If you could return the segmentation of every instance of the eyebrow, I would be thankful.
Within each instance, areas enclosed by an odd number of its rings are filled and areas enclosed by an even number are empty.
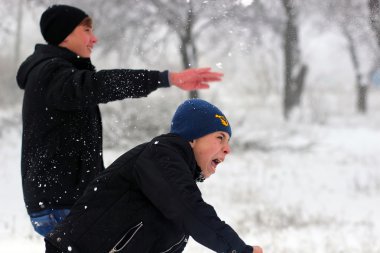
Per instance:
[[[224,137],[223,138],[227,139],[227,137],[225,133],[221,132],[220,134]],[[228,138],[228,143],[230,140],[230,138]]]

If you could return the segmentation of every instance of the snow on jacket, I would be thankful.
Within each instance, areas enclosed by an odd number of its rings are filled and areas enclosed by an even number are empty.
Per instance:
[[[25,90],[22,111],[23,128],[21,170],[24,198],[28,213],[37,212],[46,209],[70,208],[82,193],[89,182],[100,172],[104,170],[102,151],[102,124],[98,104],[130,97],[143,97],[158,88],[168,86],[167,73],[163,72],[142,70],[129,70],[121,69],[96,71],[90,60],[79,57],[67,49],[56,46],[37,44],[34,53],[25,60],[20,67],[17,76],[17,81],[20,88]]]
[[[73,207],[68,217],[51,233],[46,238],[47,242],[58,248],[57,252],[86,253],[94,253],[117,252],[121,253],[136,252],[142,253],[177,252],[182,252],[190,235],[198,242],[216,252],[232,253],[252,253],[252,247],[246,245],[231,227],[219,219],[213,207],[204,201],[196,182],[200,175],[200,169],[197,165],[191,146],[188,142],[173,134],[165,134],[157,137],[147,143],[138,146],[121,156],[103,172],[89,185],[84,194]]]

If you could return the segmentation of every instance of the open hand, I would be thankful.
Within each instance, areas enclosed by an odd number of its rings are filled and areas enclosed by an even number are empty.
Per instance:
[[[209,82],[221,81],[221,77],[223,76],[223,73],[217,72],[211,72],[211,68],[194,68],[190,69],[187,69],[181,72],[169,72],[170,83],[184,90],[191,91],[189,90],[205,89],[209,88]]]

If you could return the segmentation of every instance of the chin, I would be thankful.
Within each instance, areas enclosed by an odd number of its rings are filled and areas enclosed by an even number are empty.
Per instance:
[[[208,172],[205,176],[205,178],[207,178],[211,177],[214,173],[210,172]]]

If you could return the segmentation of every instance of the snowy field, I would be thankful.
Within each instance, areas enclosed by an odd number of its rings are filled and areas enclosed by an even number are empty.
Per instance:
[[[203,95],[210,101],[222,106],[222,110],[228,117],[233,128],[232,153],[223,164],[219,165],[217,173],[200,185],[205,201],[213,205],[221,218],[236,229],[246,243],[262,246],[265,253],[380,253],[380,87],[369,89],[368,115],[362,116],[355,114],[354,75],[349,57],[346,51],[347,43],[335,29],[327,34],[305,23],[301,31],[302,45],[303,58],[307,60],[310,70],[303,100],[304,105],[299,118],[286,124],[281,118],[281,98],[276,97],[272,100],[272,93],[278,96],[281,92],[282,58],[276,56],[276,42],[269,41],[265,44],[269,49],[263,53],[254,47],[250,53],[231,50],[226,58],[219,58],[211,65],[216,70],[221,69],[227,79],[220,84],[223,88],[213,87]],[[34,232],[27,216],[22,197],[20,167],[21,133],[20,108],[4,108],[0,106],[0,253],[44,253],[44,240]],[[142,138],[145,132],[137,130],[150,128],[149,122],[161,120],[166,121],[168,117],[151,110],[161,103],[176,103],[172,97],[163,97],[144,110],[117,101],[114,106],[120,108],[120,115],[124,114],[123,106],[130,114],[134,109],[136,117],[142,117],[140,125],[128,122],[122,124],[120,119],[111,115],[102,123],[108,131],[105,138],[112,138],[105,145],[104,155],[106,166],[126,151],[112,146],[117,142],[130,146],[147,140]],[[40,11],[29,10],[25,13],[24,54],[30,54],[35,42],[41,42],[36,21]],[[212,253],[191,239],[184,253]],[[120,67],[112,57],[108,60],[100,56],[96,64],[98,69]],[[136,129],[128,131],[128,138],[120,140],[117,136],[108,133],[124,132],[120,125]],[[366,53],[361,61],[364,68],[373,61]],[[123,59],[122,66],[137,66],[132,60]],[[165,61],[159,67],[165,69],[176,64]],[[186,93],[174,93],[177,99]],[[236,43],[240,51],[244,43]],[[213,60],[205,60],[207,67]],[[103,106],[103,117],[108,112]],[[164,94],[157,91],[154,95]],[[375,54],[371,48],[369,54]]]
[[[247,117],[253,120],[238,123],[239,112],[232,118],[235,123],[232,144],[233,152],[218,168],[217,173],[200,186],[205,200],[215,207],[220,217],[236,229],[247,243],[261,245],[265,252],[282,253],[288,252],[297,253],[380,253],[380,102],[372,102],[370,111],[366,117],[353,114],[331,116],[326,124],[298,123],[285,123],[279,119],[274,121],[265,111],[251,111]],[[23,205],[20,176],[20,117],[16,108],[11,110],[0,110],[0,201],[0,253],[40,253],[45,251],[42,239],[33,232]],[[211,252],[191,240],[185,253],[204,253]],[[124,151],[108,149],[104,151],[107,165]],[[371,101],[380,101],[380,93],[377,89],[371,97]]]

